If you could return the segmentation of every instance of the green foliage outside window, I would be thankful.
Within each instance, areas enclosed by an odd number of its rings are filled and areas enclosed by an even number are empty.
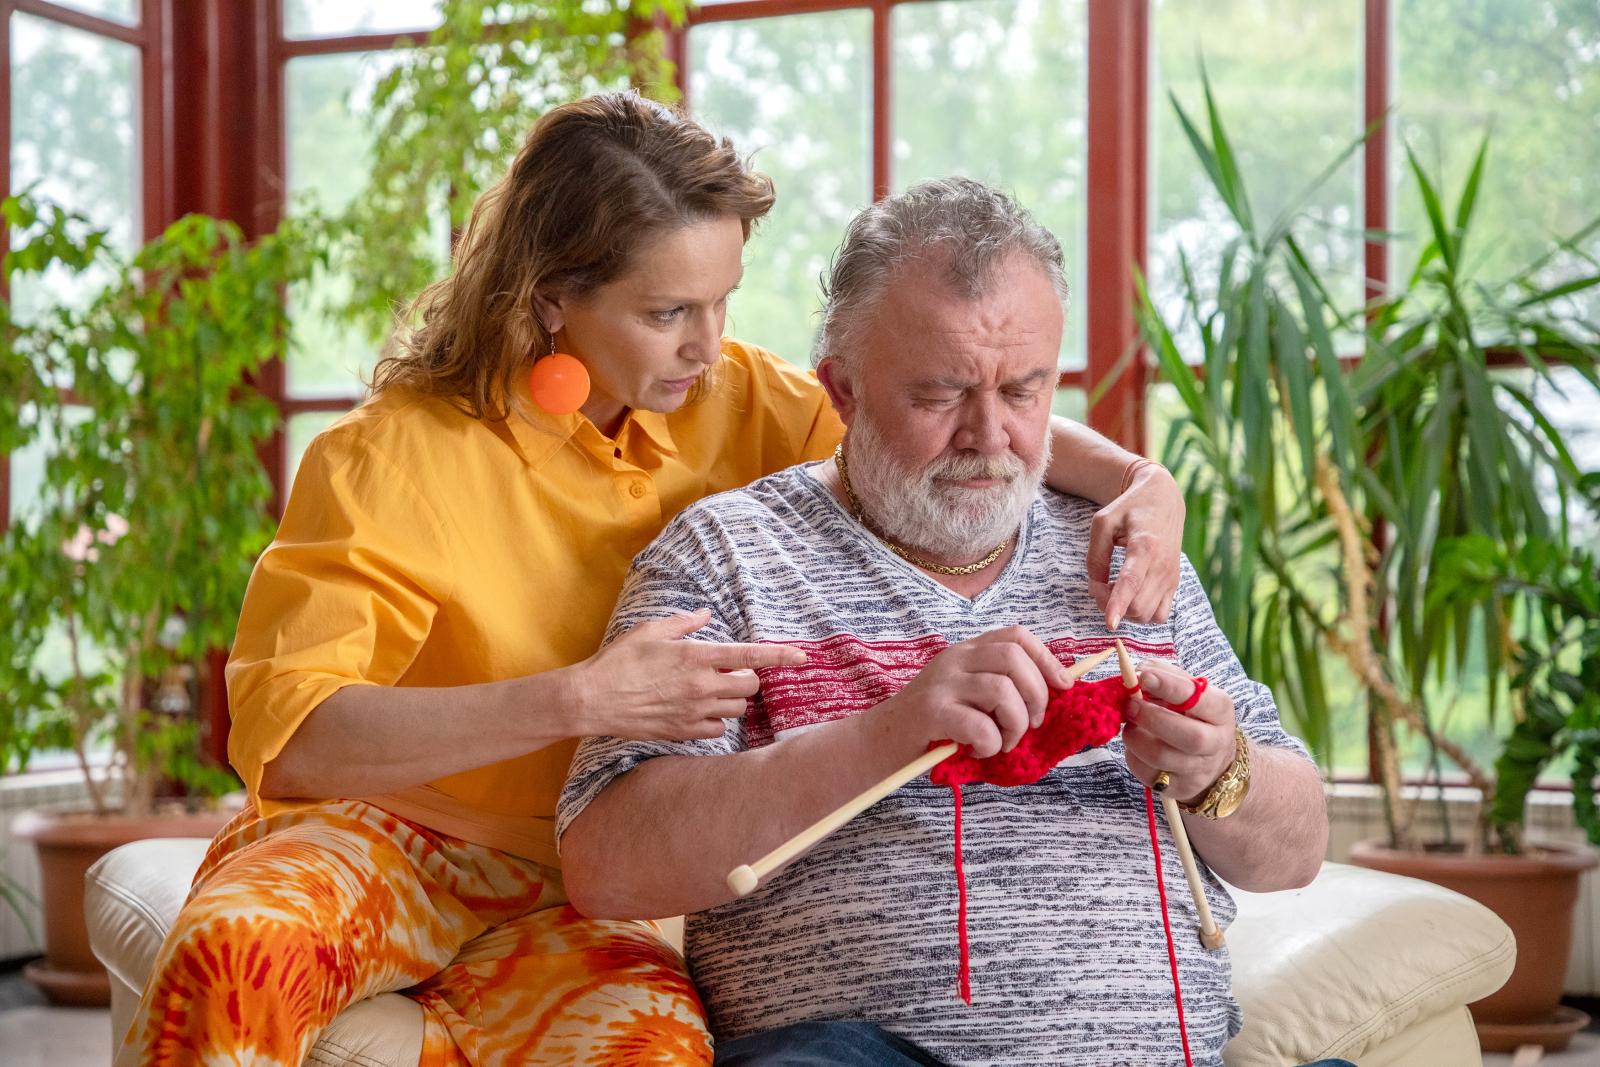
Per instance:
[[[370,99],[371,175],[336,221],[335,265],[348,280],[348,295],[336,302],[338,311],[379,338],[387,335],[399,307],[437,277],[441,259],[428,222],[442,202],[451,230],[461,230],[477,197],[504,172],[538,117],[556,104],[605,89],[635,85],[658,100],[674,97],[670,65],[663,59],[657,19],[682,21],[682,0],[446,0],[442,25],[417,43],[403,42],[392,67],[378,80]]]

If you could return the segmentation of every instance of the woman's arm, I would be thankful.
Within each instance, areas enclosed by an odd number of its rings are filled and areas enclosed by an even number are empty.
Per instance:
[[[261,772],[260,795],[273,799],[363,796],[400,790],[531,752],[567,738],[598,734],[633,738],[682,740],[722,736],[724,718],[740,716],[759,685],[754,668],[804,663],[805,653],[784,645],[720,643],[683,640],[707,621],[708,613],[700,612],[640,624],[591,657],[573,666],[500,682],[433,688],[352,684],[339,689],[315,707]]]
[[[1140,622],[1166,622],[1178,584],[1185,506],[1182,491],[1165,467],[1131,453],[1086,426],[1057,416],[1051,419],[1052,456],[1045,480],[1051,488],[1103,504],[1093,522],[1088,553],[1090,587],[1110,629],[1116,629],[1125,617]],[[1123,546],[1126,555],[1116,583],[1109,581],[1113,548]]]
[[[392,792],[530,752],[581,732],[581,710],[573,699],[569,668],[498,682],[442,688],[402,687],[356,684],[341,688],[317,706],[262,771],[260,795],[273,799],[361,796]]]

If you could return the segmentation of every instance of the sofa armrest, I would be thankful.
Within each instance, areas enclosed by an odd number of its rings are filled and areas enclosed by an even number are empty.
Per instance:
[[[1335,1056],[1355,1060],[1415,1026],[1490,994],[1505,982],[1515,962],[1515,942],[1509,927],[1485,907],[1459,894],[1424,881],[1328,862],[1313,882],[1303,889],[1264,894],[1233,890],[1239,916],[1226,933],[1234,969],[1234,990],[1244,1012],[1244,1028],[1226,1048],[1227,1067],[1265,1067]]]

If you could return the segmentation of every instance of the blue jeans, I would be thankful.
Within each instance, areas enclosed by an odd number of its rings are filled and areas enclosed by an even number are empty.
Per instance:
[[[943,1067],[941,1062],[911,1043],[893,1035],[872,1024],[859,1021],[812,1021],[749,1035],[732,1041],[716,1043],[715,1067]],[[1347,1060],[1324,1059],[1303,1067],[1356,1067]]]

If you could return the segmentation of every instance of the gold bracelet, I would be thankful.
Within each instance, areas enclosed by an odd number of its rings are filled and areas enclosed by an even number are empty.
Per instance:
[[[1146,457],[1137,457],[1125,467],[1120,484],[1119,496],[1128,491],[1135,476],[1144,466],[1156,466],[1156,462]]]

